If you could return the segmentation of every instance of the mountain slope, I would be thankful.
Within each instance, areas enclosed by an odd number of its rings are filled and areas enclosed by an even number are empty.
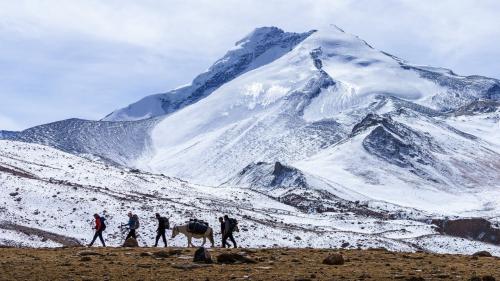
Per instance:
[[[151,140],[149,136],[151,130],[161,119],[151,119],[129,122],[109,122],[74,119],[70,119],[33,127],[20,132],[14,132],[0,131],[0,139],[20,141],[47,145],[70,153],[79,154],[86,154],[103,158],[109,161],[123,165],[127,165],[132,161],[140,157],[149,148]]]
[[[154,239],[156,223],[153,214],[159,212],[170,217],[172,225],[180,224],[193,217],[206,220],[215,228],[218,237],[217,217],[225,213],[238,219],[241,231],[236,236],[242,247],[307,247],[341,247],[355,248],[382,247],[392,250],[414,251],[418,249],[443,252],[473,253],[479,247],[500,256],[500,248],[493,245],[441,235],[430,224],[406,219],[392,220],[379,219],[364,215],[345,212],[307,213],[252,190],[236,188],[217,188],[193,185],[177,179],[155,174],[143,173],[110,166],[98,161],[93,161],[40,145],[0,140],[0,185],[3,191],[0,196],[0,245],[21,246],[57,246],[88,242],[93,233],[90,227],[92,214],[97,213],[107,216],[107,228],[105,234],[109,246],[118,246],[124,238],[118,226],[126,221],[126,212],[132,211],[138,214],[141,220],[141,227],[138,232],[140,245],[151,245]],[[187,240],[180,237],[169,241],[169,245],[184,246]]]
[[[428,117],[423,117],[412,112],[385,116],[369,115],[353,128],[353,132],[348,138],[312,157],[295,163],[295,167],[318,177],[326,179],[334,186],[341,186],[346,190],[355,191],[375,200],[381,200],[426,211],[451,215],[496,217],[499,207],[500,154],[489,149],[491,145],[471,135],[466,134]]]

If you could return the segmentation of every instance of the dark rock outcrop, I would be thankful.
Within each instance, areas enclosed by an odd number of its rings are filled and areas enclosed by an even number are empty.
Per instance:
[[[248,187],[273,189],[274,188],[304,188],[308,187],[305,175],[299,170],[293,167],[285,165],[279,162],[272,163],[260,162],[256,162],[248,165],[235,176],[227,182],[225,184]]]
[[[389,117],[382,117],[375,114],[368,114],[361,122],[355,125],[352,131],[352,136],[371,127],[376,126],[363,141],[363,146],[368,152],[381,158],[392,164],[402,167],[411,167],[416,162],[425,165],[430,165],[433,161],[432,151],[439,151],[441,150],[433,141],[430,137],[419,132],[414,131],[410,127],[394,121]]]
[[[438,233],[465,238],[489,243],[497,245],[500,245],[500,229],[493,227],[491,223],[487,220],[482,218],[463,218],[465,219],[445,220],[433,220],[432,223],[438,226]]]
[[[479,101],[474,101],[466,105],[455,110],[453,113],[455,116],[466,115],[472,115],[484,113],[488,113],[495,112],[500,109],[500,103],[499,101],[489,100],[477,100]]]

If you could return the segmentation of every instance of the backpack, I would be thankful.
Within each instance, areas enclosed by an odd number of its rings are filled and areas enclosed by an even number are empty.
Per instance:
[[[106,222],[105,224],[106,219],[105,218],[101,216],[99,219],[100,219],[101,229],[101,231],[104,231],[106,228]]]
[[[139,219],[137,215],[133,215],[134,220],[134,224],[133,229],[137,229],[141,226],[140,225]]]
[[[230,228],[231,231],[236,230],[234,229],[238,226],[238,222],[237,220],[233,218],[229,218],[229,222]]]
[[[170,229],[169,219],[165,217],[162,217],[160,218],[165,227],[165,229]]]
[[[170,225],[169,220],[168,218],[164,218],[165,222],[165,227],[166,229],[170,229]]]

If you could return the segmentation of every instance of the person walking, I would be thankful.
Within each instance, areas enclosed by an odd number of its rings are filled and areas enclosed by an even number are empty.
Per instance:
[[[94,214],[95,227],[94,225],[93,229],[95,229],[95,233],[93,238],[90,244],[88,244],[88,247],[92,247],[92,246],[97,238],[99,238],[101,242],[103,247],[106,247],[105,242],[102,235],[103,231],[106,229],[105,218],[98,215],[99,214]]]
[[[236,226],[236,220],[234,219],[229,218],[228,215],[225,215],[224,218],[224,229],[222,243],[224,248],[227,243],[227,239],[229,238],[233,244],[233,247],[237,249],[237,245],[235,240],[233,236],[233,233]]]
[[[137,215],[130,212],[128,213],[129,220],[127,224],[125,225],[128,227],[129,231],[125,239],[125,241],[130,238],[138,239],[137,238],[136,230],[139,228],[139,219]]]
[[[219,217],[220,226],[222,239],[222,247],[225,248],[227,246],[229,248],[232,246],[224,239],[225,229],[225,223],[223,217]]]
[[[158,222],[157,234],[156,236],[155,243],[154,247],[157,247],[159,239],[161,237],[165,247],[167,247],[166,234],[165,236],[166,229],[170,229],[168,228],[170,227],[168,218],[160,216],[159,212],[158,214],[157,212],[155,216],[157,218]]]

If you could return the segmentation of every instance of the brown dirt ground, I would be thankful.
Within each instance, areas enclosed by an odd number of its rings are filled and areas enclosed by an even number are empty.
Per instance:
[[[274,280],[415,280],[468,280],[474,276],[482,277],[488,275],[500,280],[500,257],[477,257],[458,255],[443,255],[423,253],[396,253],[383,250],[280,249],[210,249],[213,258],[223,252],[241,253],[257,261],[257,264],[218,264],[204,265],[198,268],[178,269],[179,265],[193,265],[192,259],[195,249],[151,248],[70,248],[48,249],[0,248],[0,280]],[[338,266],[322,264],[322,260],[330,253],[342,253],[346,260],[345,264]],[[164,258],[155,257],[154,252],[179,250],[177,254]],[[87,250],[99,254],[85,257],[86,261],[78,254]]]

